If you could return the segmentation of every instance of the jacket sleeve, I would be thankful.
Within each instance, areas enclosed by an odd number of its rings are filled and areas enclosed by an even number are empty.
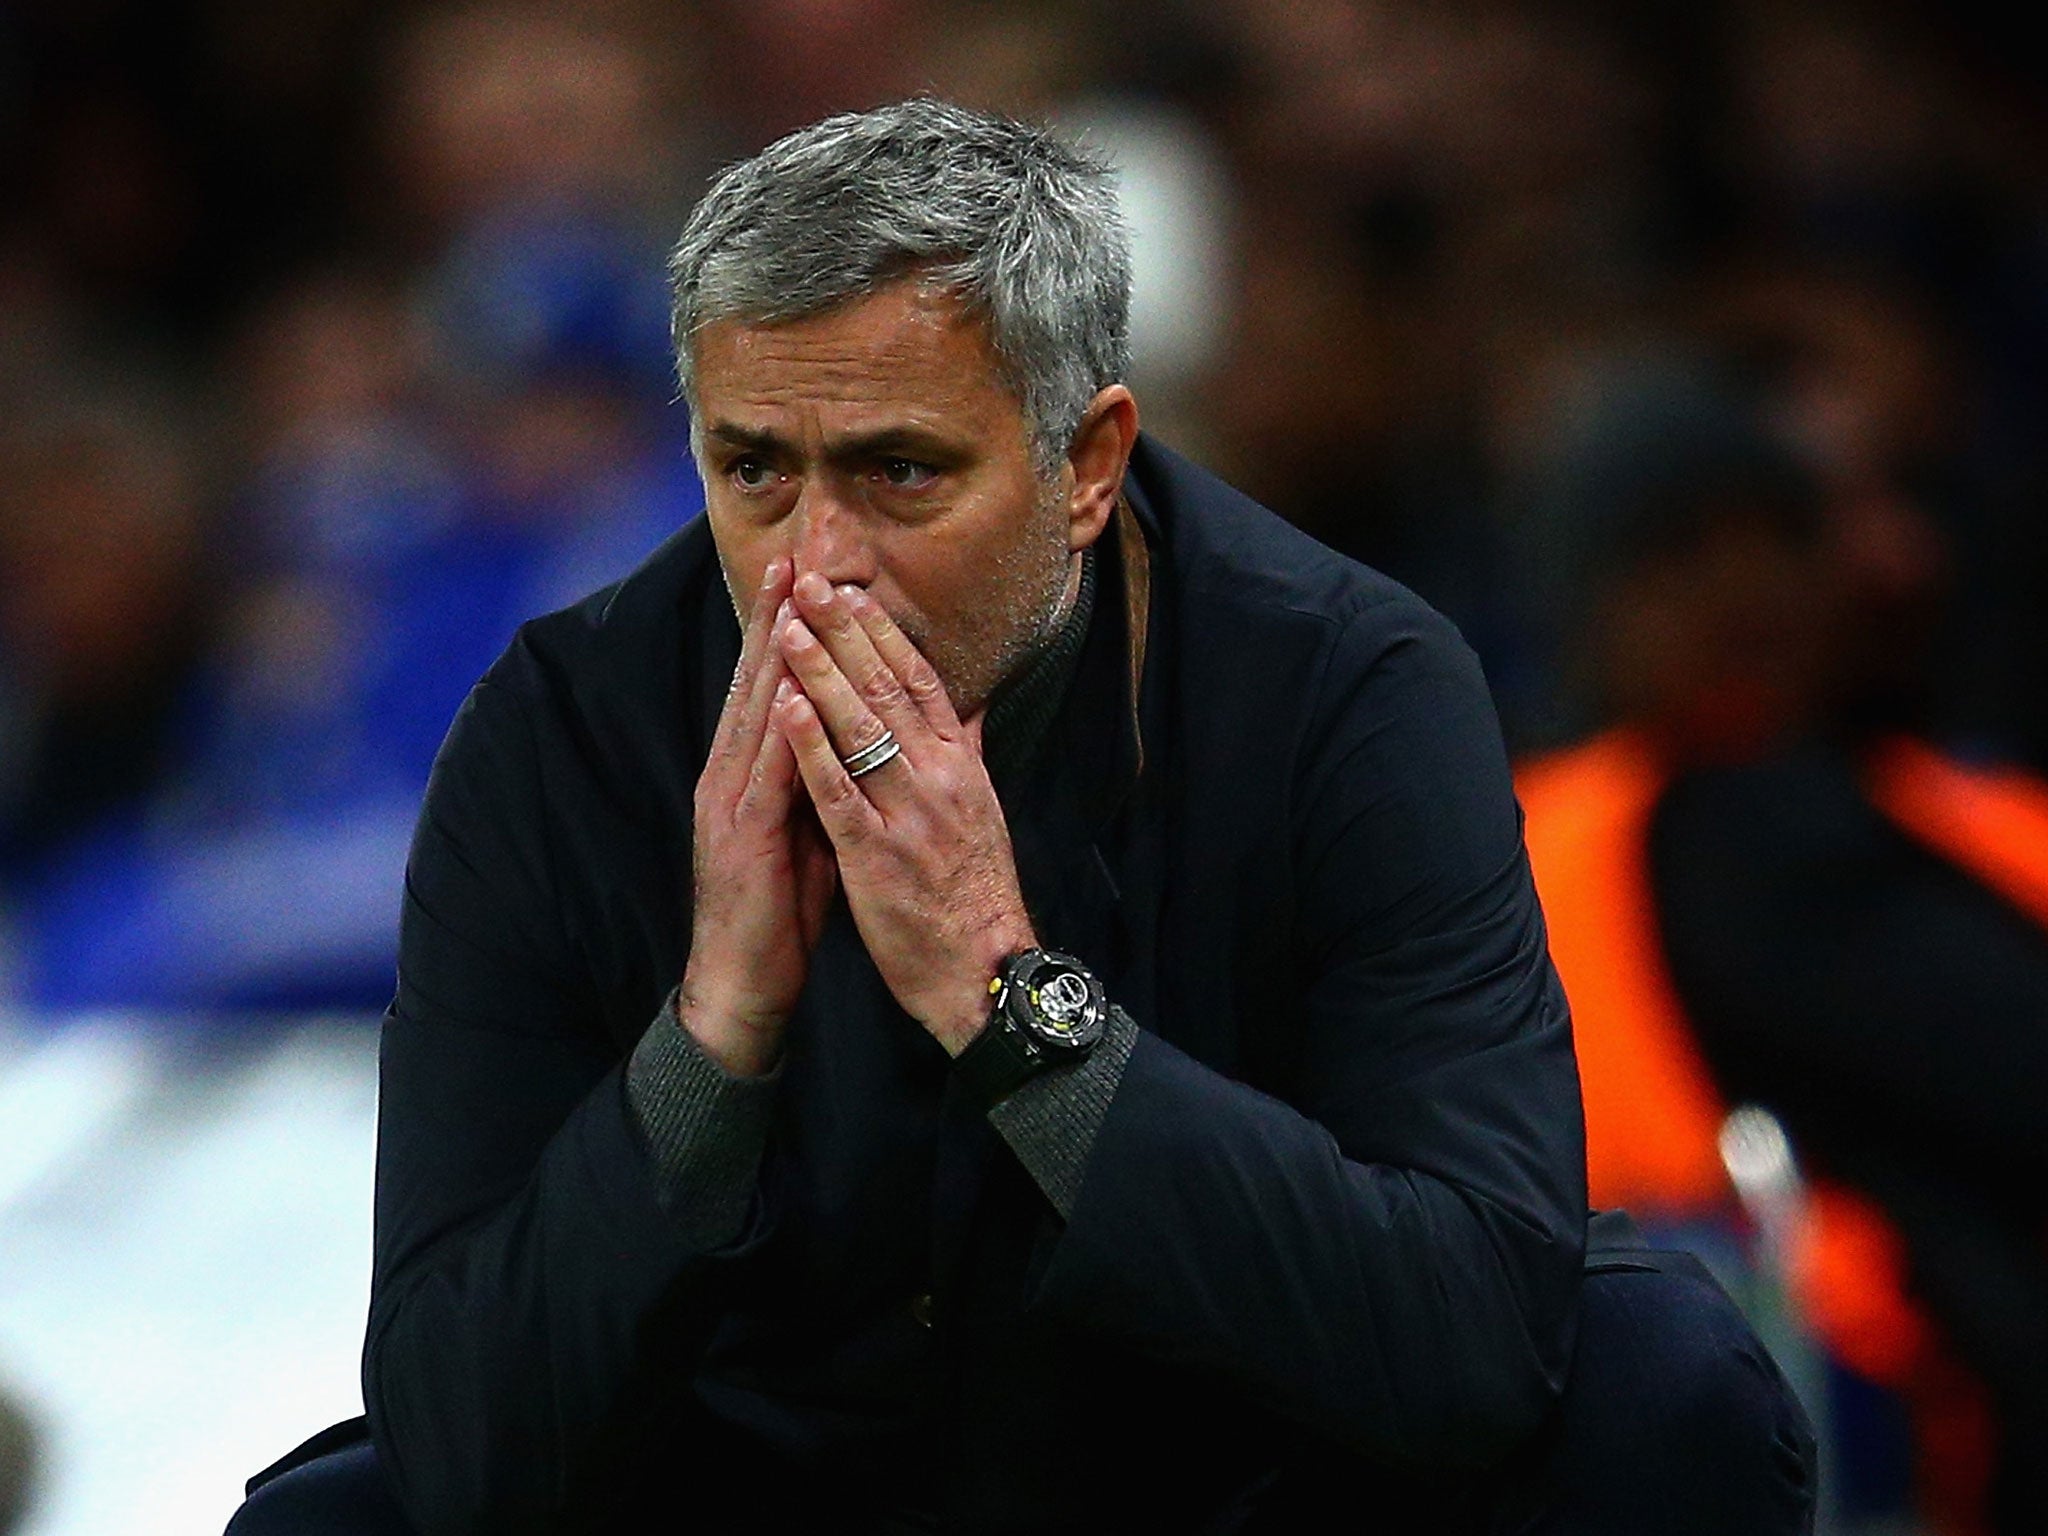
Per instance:
[[[1476,663],[1448,624],[1416,606],[1391,625],[1383,611],[1354,620],[1333,645],[1294,783],[1302,1019],[1263,1022],[1304,1029],[1299,1089],[1285,1103],[1212,1070],[1148,1031],[1135,1043],[1091,1150],[1069,1220],[1044,1271],[1036,1303],[1070,1323],[1235,1382],[1252,1400],[1378,1460],[1424,1468],[1486,1465],[1531,1431],[1561,1388],[1575,1314],[1585,1221],[1583,1132],[1567,1011],[1548,954],[1496,722]]]
[[[617,1053],[598,1026],[588,980],[561,928],[543,808],[546,796],[522,696],[488,680],[464,704],[434,769],[408,867],[401,931],[399,986],[382,1035],[372,1303],[364,1356],[364,1399],[380,1457],[412,1522],[425,1533],[553,1529],[587,1494],[653,1390],[688,1375],[722,1274],[745,1245],[743,1233],[712,1233],[669,1198],[671,1169],[651,1155]],[[745,1122],[751,1107],[736,1101],[713,1110]],[[649,1032],[678,1029],[665,1010]]]

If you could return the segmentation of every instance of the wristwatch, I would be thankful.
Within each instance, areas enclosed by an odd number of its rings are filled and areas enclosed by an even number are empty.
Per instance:
[[[956,1059],[953,1067],[967,1087],[982,1103],[993,1105],[1036,1074],[1052,1066],[1084,1059],[1103,1036],[1108,1010],[1102,983],[1079,961],[1065,954],[1034,948],[1007,957],[989,986],[993,1002],[988,1023]]]

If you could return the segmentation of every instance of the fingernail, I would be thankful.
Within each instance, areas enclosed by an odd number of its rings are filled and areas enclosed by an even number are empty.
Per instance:
[[[770,561],[765,568],[761,584],[764,590],[771,589],[776,586],[781,573],[779,561]]]
[[[807,572],[798,579],[797,585],[806,601],[816,603],[829,601],[831,594],[831,587],[822,576],[815,572]]]
[[[859,587],[851,584],[845,584],[837,588],[838,595],[850,604],[857,605],[865,595]]]
[[[785,678],[778,681],[775,691],[773,705],[778,708],[786,704],[793,695],[792,684]]]

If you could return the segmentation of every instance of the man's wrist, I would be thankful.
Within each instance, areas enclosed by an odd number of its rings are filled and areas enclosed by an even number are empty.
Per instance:
[[[945,1017],[926,1026],[950,1056],[957,1058],[988,1026],[996,984],[1004,964],[1012,955],[1038,947],[1035,932],[1027,922],[1003,926],[981,948],[981,962],[964,985],[957,1005],[949,1009]]]
[[[701,988],[687,975],[676,993],[674,1011],[677,1025],[690,1035],[701,1050],[727,1072],[738,1077],[758,1077],[772,1071],[778,1061],[788,1014],[757,1009],[751,1010],[711,988]]]

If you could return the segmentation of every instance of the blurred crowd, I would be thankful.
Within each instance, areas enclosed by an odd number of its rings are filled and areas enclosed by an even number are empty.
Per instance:
[[[35,1006],[380,1003],[387,986],[395,871],[433,747],[462,692],[519,620],[619,574],[697,506],[666,359],[661,250],[708,169],[821,112],[921,90],[1061,120],[1118,158],[1139,235],[1138,380],[1151,424],[1326,541],[1400,576],[1457,619],[1482,655],[1518,750],[1571,740],[1603,707],[1577,619],[1614,535],[1611,484],[1716,374],[1798,442],[1838,503],[1839,555],[1922,641],[1890,680],[1930,728],[2026,759],[2048,759],[2048,554],[2034,510],[2048,463],[2048,235],[2038,194],[2042,117],[1995,35],[1896,7],[1811,3],[1675,7],[1491,0],[1162,0],[1123,6],[886,0],[434,6],[373,0],[172,7],[24,0],[0,21],[0,639],[0,871],[6,992]]]
[[[1695,940],[1681,924],[1752,899],[1738,877],[1687,897],[1689,876],[1777,817],[1811,832],[1825,816],[1784,810],[1788,751],[1859,764],[1864,746],[1904,731],[1962,763],[2048,767],[2048,122],[2041,60],[2000,8],[1834,0],[1125,0],[589,0],[579,3],[274,0],[268,4],[14,0],[0,20],[0,997],[23,1009],[379,1007],[388,999],[405,845],[441,730],[518,622],[619,576],[701,507],[667,355],[662,249],[709,170],[805,120],[919,91],[1059,121],[1118,161],[1137,237],[1136,384],[1147,424],[1326,542],[1395,574],[1453,617],[1482,657],[1516,756],[1530,763],[1624,725],[1655,744],[1658,784],[1698,785],[1652,853],[1670,963],[1722,1091],[1784,1109],[1801,1144],[1859,1169],[1873,1127],[1947,1147],[1981,1112],[2003,1126],[1999,1229],[2033,1233],[2012,1323],[2045,1358],[2046,940],[2038,924],[2013,939],[2015,980],[1966,1043],[1979,1072],[1934,1104],[1913,1099],[1924,1029],[1845,1117],[1826,1048],[1761,1054],[1742,1038],[1745,1002],[1688,984],[1727,965],[1800,967],[1717,930]],[[1770,887],[1795,936],[1821,886]],[[1870,930],[1815,920],[1851,972]]]

